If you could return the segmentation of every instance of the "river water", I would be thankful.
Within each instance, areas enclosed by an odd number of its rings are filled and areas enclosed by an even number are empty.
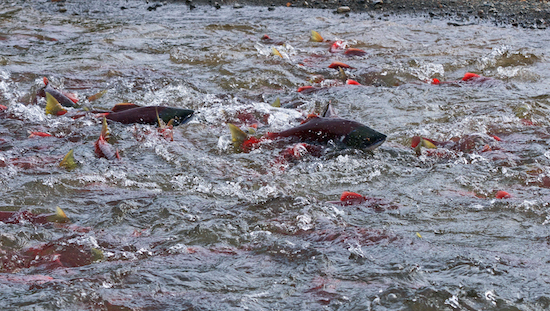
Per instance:
[[[132,1],[72,1],[62,4],[46,1],[3,1],[0,5],[0,104],[9,108],[0,116],[0,210],[51,213],[59,205],[71,220],[71,225],[39,224],[28,221],[0,224],[0,300],[5,310],[541,310],[550,307],[550,166],[550,121],[550,34],[546,31],[500,27],[474,20],[450,21],[416,17],[352,14],[348,17],[323,10],[278,7],[271,11],[264,7],[198,7],[192,10],[182,2],[161,5]],[[259,134],[297,126],[309,112],[320,113],[329,102],[340,117],[360,122],[389,136],[375,152],[327,147],[320,156],[307,155],[291,162],[280,161],[281,146],[263,146],[247,154],[230,148],[229,122],[246,127],[256,122]],[[79,118],[45,115],[43,98],[34,98],[45,76],[58,89],[78,94],[80,106],[106,110],[121,102],[195,109],[193,121],[173,129],[173,141],[159,134],[155,126],[109,123],[113,147],[119,150],[121,161],[95,157],[94,146],[101,129],[101,119],[91,116]],[[324,77],[315,85],[327,86],[340,80],[339,72],[327,66],[337,60],[353,66],[344,73],[363,85],[338,85],[307,93],[296,89]],[[476,146],[412,150],[411,137],[418,135],[439,141],[460,138]],[[491,82],[432,85],[426,82],[433,78],[443,81],[460,80],[468,71],[492,78]],[[84,260],[62,260],[62,267],[49,264],[45,258],[72,257],[70,248],[82,253],[98,250],[103,256]],[[350,47],[363,49],[367,55],[353,56],[328,52],[333,40],[342,40]],[[333,204],[345,190],[374,198],[357,205]],[[15,262],[29,249],[51,251],[23,267]],[[72,148],[79,165],[74,171],[58,167],[59,160]],[[317,30],[327,42],[310,42],[310,30]],[[53,137],[29,137],[32,130],[50,133]],[[496,199],[499,190],[509,192],[511,198]],[[101,98],[91,101],[87,97],[106,90]],[[270,105],[279,97],[282,109]],[[261,40],[265,33],[274,41]],[[272,54],[273,46],[283,57]]]

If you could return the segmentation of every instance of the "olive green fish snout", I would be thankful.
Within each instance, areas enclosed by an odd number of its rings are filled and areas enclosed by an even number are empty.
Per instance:
[[[346,137],[343,142],[347,146],[360,149],[364,149],[373,150],[385,142],[387,136],[377,131],[366,126],[360,126],[350,132]]]

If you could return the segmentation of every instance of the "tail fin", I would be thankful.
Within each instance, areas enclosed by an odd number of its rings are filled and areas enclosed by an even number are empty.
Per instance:
[[[69,219],[66,215],[64,211],[58,206],[57,205],[55,214],[49,215],[48,217],[48,221],[53,222],[60,223],[64,223],[69,221]]]
[[[65,156],[59,164],[60,167],[64,167],[65,169],[70,170],[75,169],[77,166],[77,164],[74,157],[74,152],[72,148]]]
[[[105,94],[107,93],[107,90],[103,90],[99,92],[88,97],[89,102],[94,101],[100,98]]]
[[[348,80],[348,76],[347,75],[343,69],[342,67],[338,67],[339,69],[339,76],[340,80],[344,81]]]
[[[100,135],[100,137],[104,137],[102,138],[107,142],[108,142],[110,135],[110,134],[107,123],[105,116],[103,119],[102,125],[102,129]]]
[[[313,30],[311,30],[311,41],[316,42],[323,42],[324,40],[322,36],[317,32]]]
[[[276,56],[278,56],[282,58],[283,58],[282,54],[274,47],[272,47],[272,54]]]
[[[248,139],[248,135],[242,130],[238,127],[228,122],[228,126],[230,130],[232,137],[232,141],[235,147],[238,148],[242,145],[242,143]]]
[[[53,115],[57,115],[57,116],[65,114],[68,111],[61,106],[61,105],[50,93],[46,92],[47,103],[45,109],[45,113],[48,114]]]
[[[280,98],[278,96],[274,102],[273,102],[271,106],[280,108],[281,106]]]

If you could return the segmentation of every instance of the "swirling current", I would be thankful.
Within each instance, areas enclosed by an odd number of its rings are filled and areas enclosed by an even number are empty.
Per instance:
[[[0,3],[0,104],[6,108],[0,112],[0,211],[20,215],[0,223],[0,301],[4,310],[544,310],[550,307],[550,120],[550,34],[546,31],[497,26],[473,19],[462,25],[425,17],[349,13],[349,17],[326,10],[292,8],[188,6],[181,2],[152,5],[143,1],[40,1],[4,1]],[[317,155],[301,152],[294,158],[280,158],[290,145],[263,144],[247,153],[233,148],[228,122],[245,129],[254,125],[257,136],[298,126],[309,113],[320,114],[329,103],[340,118],[357,121],[387,135],[386,142],[375,150],[341,149],[330,143]],[[108,110],[118,103],[167,106],[195,110],[192,121],[173,128],[169,138],[154,125],[109,123],[110,145],[120,153],[120,161],[97,157],[93,147],[101,132],[102,119],[84,110]],[[44,85],[44,76],[57,89],[79,95],[78,107],[68,112],[83,112],[80,117],[46,115],[44,98],[35,96]],[[71,223],[37,222],[37,216],[54,213],[58,206],[64,211]],[[72,170],[59,166],[60,160],[72,149],[78,166]],[[490,79],[473,84],[461,80],[468,71]],[[345,191],[361,194],[362,202],[339,201]],[[346,55],[342,47],[362,49],[363,55]],[[341,71],[327,67],[337,61],[352,66]],[[322,35],[324,42],[310,41],[312,29]],[[423,136],[420,146],[411,148],[412,137]],[[296,91],[306,85],[314,86],[313,91]],[[360,85],[345,84],[346,79],[357,81]],[[279,97],[281,108],[271,105]]]

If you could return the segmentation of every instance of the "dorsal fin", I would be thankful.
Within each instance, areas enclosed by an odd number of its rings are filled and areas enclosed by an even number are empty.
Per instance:
[[[110,110],[113,112],[117,112],[126,110],[136,108],[141,106],[131,103],[120,103],[113,106],[114,107]]]
[[[325,108],[321,116],[327,118],[333,117],[337,117],[336,113],[333,108],[331,104],[329,102]]]

